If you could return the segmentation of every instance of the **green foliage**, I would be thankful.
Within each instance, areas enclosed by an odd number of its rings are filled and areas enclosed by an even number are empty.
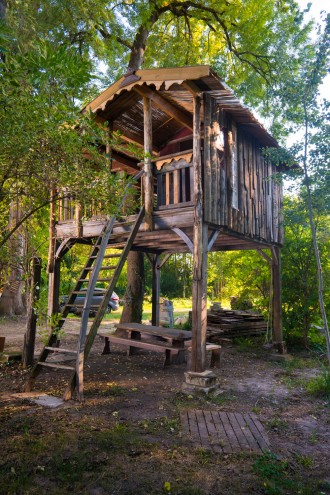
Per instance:
[[[270,452],[266,452],[254,463],[253,467],[255,472],[260,476],[263,481],[264,490],[267,495],[278,495],[287,493],[287,490],[291,491],[294,487],[294,481],[289,476],[289,466],[287,462],[279,460],[276,455]]]
[[[251,302],[253,308],[263,312],[267,311],[269,304],[270,278],[270,273],[268,263],[257,252],[249,251],[235,251],[233,252],[222,252],[210,253],[208,263],[208,294],[212,300],[220,300],[225,307],[230,307],[230,298],[233,296],[243,304],[236,309],[252,309],[249,303],[247,308],[247,301]]]
[[[309,337],[313,337],[313,342],[321,342],[325,339],[311,330],[311,325],[322,325],[318,308],[318,289],[315,259],[306,205],[301,196],[293,199],[285,197],[285,214],[284,219],[285,225],[285,242],[282,252],[282,275],[283,297],[283,323],[286,341],[294,343],[300,343],[306,346],[309,345]],[[325,286],[327,295],[329,290],[330,274],[329,254],[330,240],[323,234],[329,229],[329,220],[320,208],[317,219],[317,223],[320,241],[320,250],[323,263]]]
[[[312,378],[307,382],[306,387],[307,391],[313,395],[324,398],[330,400],[330,367],[322,365],[321,368],[321,374],[318,376]]]
[[[303,471],[302,473],[297,472],[292,469],[287,461],[281,460],[274,454],[270,452],[266,452],[260,457],[256,461],[253,466],[254,471],[261,479],[263,483],[263,492],[267,495],[297,495],[295,494],[305,495],[322,494],[323,492],[319,483],[310,480],[306,474],[306,470],[312,467],[312,459],[306,456],[298,456],[297,460]]]

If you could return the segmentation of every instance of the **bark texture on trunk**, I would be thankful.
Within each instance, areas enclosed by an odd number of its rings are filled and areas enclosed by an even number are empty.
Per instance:
[[[121,323],[135,322],[140,323],[142,319],[143,300],[144,292],[144,260],[143,253],[132,251],[128,254],[127,283],[126,293],[124,297],[124,307],[120,322]]]
[[[23,263],[25,255],[25,250],[26,240],[20,229],[9,239],[9,251],[10,255],[8,271],[8,276],[4,290],[0,299],[0,316],[10,316],[23,314],[25,311],[25,307],[22,294],[24,287],[23,275],[24,273],[24,267]],[[10,213],[9,228],[16,224],[20,219],[22,212],[20,207],[17,203],[13,201],[10,206]]]

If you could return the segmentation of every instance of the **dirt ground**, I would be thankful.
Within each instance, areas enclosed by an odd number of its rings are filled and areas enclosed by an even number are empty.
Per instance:
[[[216,370],[221,392],[217,397],[195,397],[182,394],[181,389],[184,378],[185,364],[175,365],[162,369],[162,355],[145,351],[128,358],[123,347],[113,346],[112,354],[101,356],[103,341],[97,337],[85,373],[85,402],[69,401],[57,408],[47,408],[19,395],[29,373],[18,364],[2,364],[0,368],[0,409],[1,419],[0,442],[0,494],[15,494],[158,495],[166,493],[174,495],[307,494],[317,495],[330,494],[330,432],[329,403],[326,399],[312,397],[305,389],[306,382],[321,371],[317,359],[304,355],[295,355],[291,361],[280,362],[269,360],[269,354],[259,342],[242,342],[224,347],[220,369]],[[271,449],[263,454],[244,452],[237,454],[216,454],[206,448],[197,447],[181,434],[180,411],[198,409],[245,413],[254,411],[267,431]],[[0,336],[6,336],[6,351],[22,348],[25,321],[21,318],[14,320],[0,320]],[[43,372],[37,382],[35,390],[61,396],[65,383],[65,375],[61,372]],[[73,339],[80,322],[72,320],[66,338]],[[37,350],[43,345],[38,337]]]

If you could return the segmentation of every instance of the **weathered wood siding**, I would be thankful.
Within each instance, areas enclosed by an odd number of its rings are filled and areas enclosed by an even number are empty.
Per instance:
[[[237,125],[226,116],[217,114],[212,105],[206,99],[205,106],[204,196],[204,222],[220,226],[225,226],[233,231],[255,239],[262,240],[272,243],[283,244],[282,197],[282,188],[276,167],[263,157],[261,144],[243,128]],[[224,153],[219,145],[219,135],[223,131]]]

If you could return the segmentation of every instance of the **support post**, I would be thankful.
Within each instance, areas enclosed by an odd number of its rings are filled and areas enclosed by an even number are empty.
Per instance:
[[[53,271],[49,275],[49,280],[48,303],[48,316],[51,317],[55,313],[59,313],[59,302],[60,280],[60,259],[56,259],[53,266]]]
[[[29,297],[28,304],[28,310],[26,326],[26,332],[24,336],[24,341],[22,361],[23,367],[25,368],[33,364],[33,360],[35,347],[35,343],[37,320],[37,314],[35,308],[35,304],[39,299],[40,292],[41,272],[41,266],[42,266],[40,258],[34,257],[32,261],[32,277]]]
[[[75,212],[76,232],[76,236],[78,237],[82,237],[83,235],[82,213],[82,206],[80,202],[76,202],[75,208]]]
[[[207,282],[207,227],[203,222],[203,201],[202,178],[201,145],[200,119],[201,107],[201,97],[197,95],[194,99],[194,118],[193,141],[193,159],[194,177],[195,193],[193,239],[194,248],[193,253],[193,276],[192,299],[192,364],[191,371],[199,373],[205,371],[206,365],[206,341],[207,319],[207,300],[206,296]]]
[[[283,340],[282,325],[282,297],[281,274],[281,269],[280,248],[273,246],[272,249],[272,269],[273,291],[273,328],[274,346],[276,347],[279,354],[283,354],[286,352],[285,345]]]
[[[159,312],[160,290],[160,255],[157,254],[153,256],[152,263],[152,325],[159,326]]]
[[[154,189],[151,157],[152,155],[152,107],[151,100],[145,96],[143,100],[144,104],[144,151],[145,155],[144,160],[144,168],[145,172],[144,181],[144,195],[145,217],[145,231],[153,231],[153,221],[152,217],[153,211]]]

